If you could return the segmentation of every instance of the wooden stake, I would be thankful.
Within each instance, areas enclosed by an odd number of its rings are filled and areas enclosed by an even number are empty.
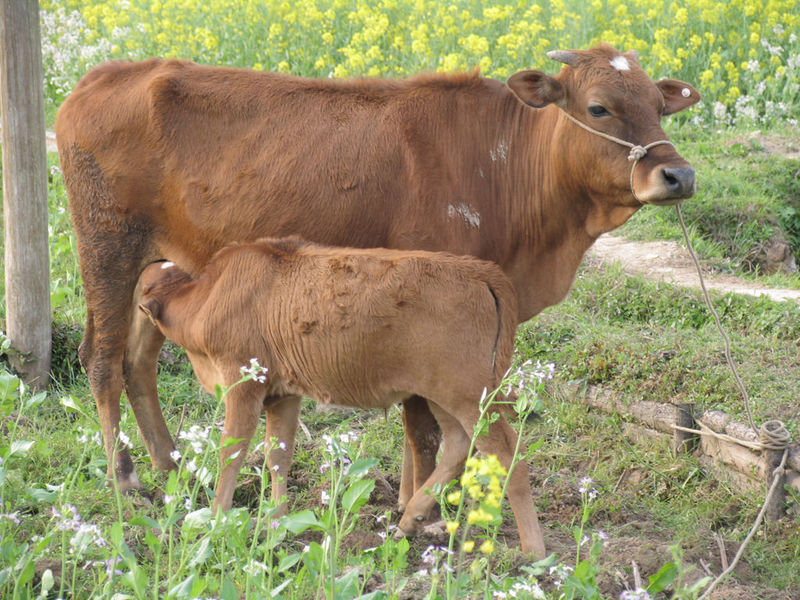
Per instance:
[[[13,347],[22,355],[10,357],[14,368],[22,374],[24,382],[41,389],[47,386],[51,355],[51,329],[49,275],[48,220],[43,84],[38,0],[4,0],[0,5],[0,101],[3,125],[2,129],[3,197],[5,241],[6,328]]]

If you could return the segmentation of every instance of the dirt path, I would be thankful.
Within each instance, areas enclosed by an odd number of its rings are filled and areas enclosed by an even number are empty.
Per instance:
[[[626,272],[639,274],[651,279],[699,289],[700,285],[695,266],[688,251],[680,244],[665,241],[647,242],[632,241],[606,234],[600,237],[588,252],[588,258],[610,263],[618,262]],[[706,283],[706,287],[723,293],[728,292],[753,296],[766,295],[777,301],[800,300],[800,290],[768,288],[762,285],[729,275],[712,274],[704,269],[703,273]]]

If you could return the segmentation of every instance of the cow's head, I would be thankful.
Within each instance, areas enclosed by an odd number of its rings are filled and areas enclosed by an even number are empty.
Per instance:
[[[595,201],[608,205],[634,208],[642,204],[671,205],[693,196],[695,189],[694,169],[667,143],[647,147],[650,143],[668,140],[660,125],[660,117],[683,110],[699,101],[700,95],[690,84],[668,78],[654,83],[640,67],[635,52],[621,53],[609,45],[604,44],[590,50],[549,52],[547,56],[566,65],[555,78],[537,70],[520,71],[509,78],[508,86],[525,104],[538,108],[553,104],[567,114],[555,113],[559,129],[554,136],[561,149],[553,153],[564,163],[562,173],[572,174]],[[648,149],[631,157],[631,149],[618,141]],[[614,141],[598,133],[618,139]]]

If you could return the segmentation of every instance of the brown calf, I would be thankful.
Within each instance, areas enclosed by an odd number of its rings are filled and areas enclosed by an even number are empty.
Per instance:
[[[435,502],[427,491],[456,477],[463,470],[484,389],[495,389],[510,362],[517,319],[517,301],[513,286],[497,265],[476,259],[439,253],[323,247],[287,238],[267,239],[221,250],[195,281],[171,263],[156,263],[146,268],[142,276],[142,309],[166,336],[185,348],[201,384],[210,392],[216,384],[228,386],[240,379],[240,368],[255,357],[269,369],[267,382],[245,381],[227,394],[224,436],[244,440],[221,451],[222,468],[214,509],[230,508],[235,481],[263,407],[267,414],[266,438],[285,442],[267,455],[272,478],[272,498],[278,503],[286,492],[285,476],[291,462],[297,419],[297,403],[281,401],[287,396],[307,395],[321,402],[364,408],[384,408],[416,394],[427,399],[444,435],[444,453],[432,474],[410,500],[399,524],[404,534],[416,533]],[[520,464],[510,475],[509,500],[519,528],[522,550],[544,556],[544,549],[525,464]],[[507,468],[513,457],[515,434],[502,415],[477,442],[478,450],[496,455]]]

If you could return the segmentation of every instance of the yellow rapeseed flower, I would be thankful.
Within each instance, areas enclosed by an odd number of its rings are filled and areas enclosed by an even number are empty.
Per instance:
[[[455,535],[459,527],[459,523],[455,521],[450,521],[446,523],[446,528],[448,532],[451,536]]]
[[[489,554],[493,552],[494,548],[493,542],[492,541],[487,539],[481,545],[479,549],[480,551],[481,552],[485,554]]]
[[[465,552],[469,553],[473,551],[475,543],[473,540],[468,540],[462,546]]]

